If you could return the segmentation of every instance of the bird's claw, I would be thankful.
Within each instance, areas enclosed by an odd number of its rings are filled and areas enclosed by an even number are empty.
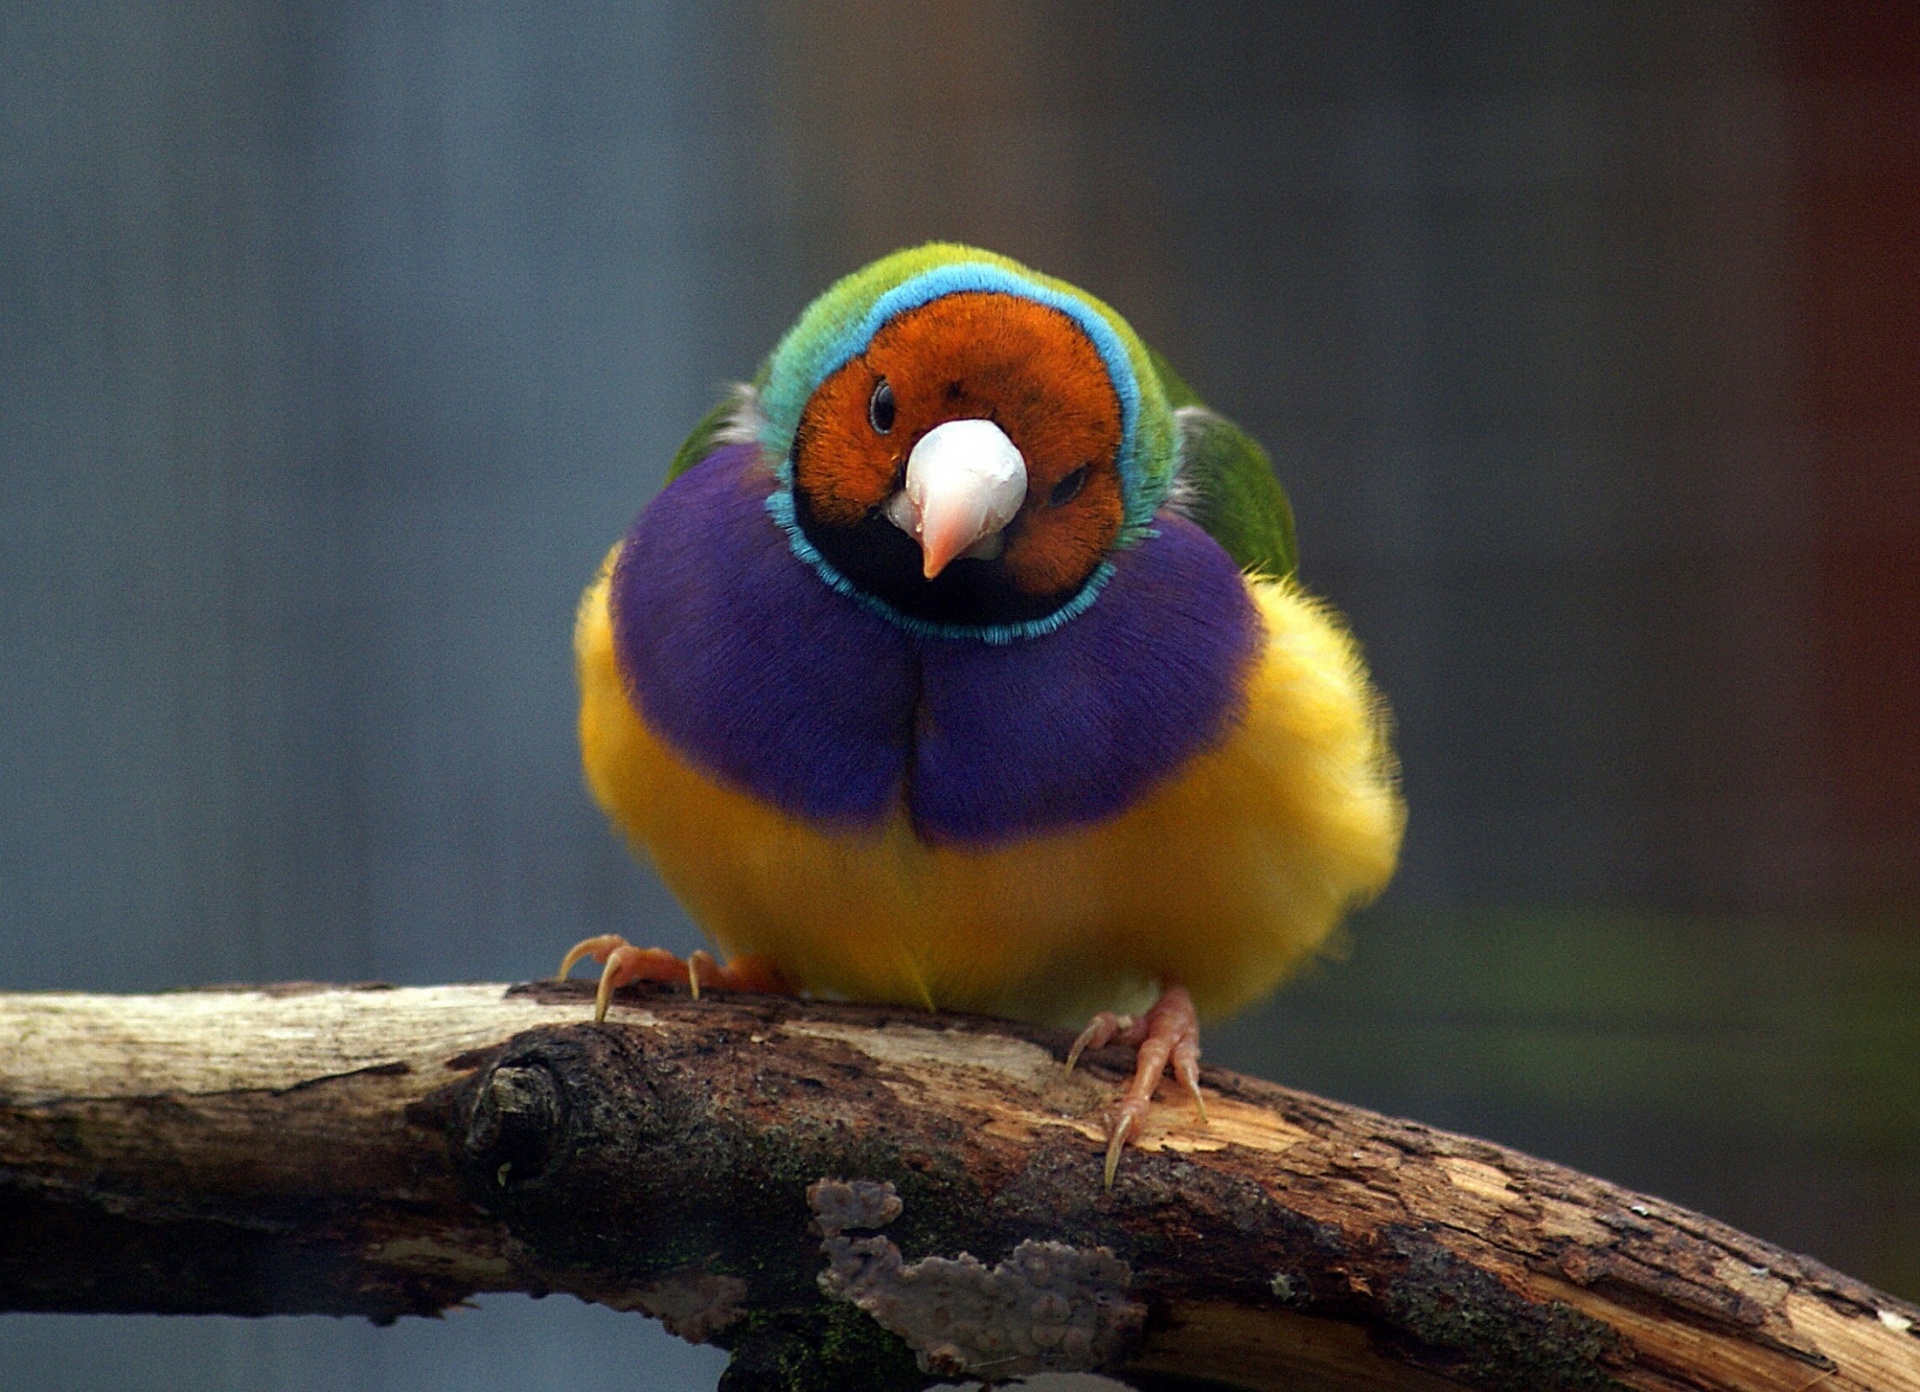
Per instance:
[[[1076,1038],[1069,1051],[1064,1070],[1066,1075],[1071,1075],[1080,1056],[1088,1048],[1104,1048],[1117,1038],[1127,1043],[1139,1043],[1137,1038],[1127,1038],[1137,1027],[1136,1017],[1105,1011],[1098,1012]]]
[[[696,949],[686,960],[686,973],[692,998],[697,1000],[701,997],[702,975],[703,971],[710,980],[718,974],[719,968],[714,958],[704,949]]]
[[[1123,1104],[1114,1124],[1105,1155],[1103,1175],[1103,1187],[1108,1190],[1112,1189],[1118,1166],[1126,1140],[1135,1128],[1135,1113]]]
[[[574,945],[565,955],[555,976],[555,980],[565,980],[579,962],[591,956],[604,963],[609,953],[620,947],[627,946],[625,940],[617,935],[607,934],[584,939]]]
[[[595,999],[595,1022],[605,1021],[614,991],[621,986],[643,980],[669,984],[685,980],[694,999],[700,998],[703,987],[787,995],[797,994],[797,986],[763,957],[740,956],[721,966],[707,950],[697,949],[684,961],[662,948],[638,948],[617,935],[605,934],[583,940],[568,951],[556,976],[563,980],[580,961],[590,958],[603,964]]]
[[[1095,1015],[1070,1048],[1065,1068],[1069,1075],[1084,1050],[1118,1043],[1138,1048],[1134,1075],[1113,1117],[1104,1168],[1104,1186],[1111,1190],[1126,1143],[1140,1132],[1157,1086],[1171,1064],[1172,1072],[1194,1102],[1202,1125],[1209,1121],[1199,1082],[1199,1034],[1197,1016],[1190,995],[1182,986],[1169,987],[1146,1015],[1138,1018],[1106,1012]]]

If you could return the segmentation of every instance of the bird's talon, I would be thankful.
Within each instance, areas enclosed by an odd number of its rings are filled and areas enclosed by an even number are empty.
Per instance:
[[[604,964],[596,994],[595,1021],[606,1019],[614,990],[635,981],[651,981],[669,985],[684,979],[694,999],[700,999],[705,986],[767,994],[797,995],[799,986],[766,958],[752,955],[738,956],[721,967],[705,949],[696,950],[684,961],[664,949],[636,947],[617,935],[602,935],[581,941],[562,959],[562,978],[580,961],[590,957]]]
[[[1127,1042],[1139,1042],[1131,1037],[1136,1031],[1138,1024],[1134,1016],[1102,1011],[1097,1013],[1077,1037],[1070,1049],[1065,1066],[1065,1074],[1070,1076],[1080,1056],[1088,1048],[1103,1048],[1117,1039]]]
[[[555,977],[558,981],[566,979],[577,964],[588,957],[594,957],[604,962],[613,951],[625,945],[625,940],[615,935],[601,935],[585,939],[575,945],[565,956]]]
[[[1137,1047],[1136,1066],[1115,1118],[1107,1152],[1105,1183],[1110,1189],[1124,1146],[1141,1128],[1158,1084],[1169,1068],[1195,1102],[1202,1125],[1208,1121],[1199,1083],[1199,1034],[1197,1016],[1189,993],[1181,986],[1170,986],[1144,1017],[1117,1016],[1109,1012],[1099,1012],[1080,1035],[1069,1055],[1069,1069],[1083,1047],[1098,1047],[1116,1041]]]
[[[1173,1058],[1175,1073],[1193,1101],[1201,1124],[1208,1125],[1209,1121],[1205,1100],[1200,1085],[1198,1071],[1198,1047],[1197,1038],[1189,1036],[1181,1039],[1174,1047]]]
[[[610,959],[603,970],[596,991],[594,1019],[596,1024],[604,1022],[609,1010],[617,969],[614,961]]]
[[[1125,1142],[1134,1129],[1134,1114],[1124,1108],[1114,1126],[1105,1156],[1103,1180],[1103,1186],[1107,1191],[1112,1189]]]
[[[708,969],[709,975],[713,974],[716,964],[711,956],[703,949],[697,949],[687,957],[686,971],[691,997],[696,1000],[701,999],[701,975],[702,967]]]
[[[1094,1027],[1090,1025],[1087,1029],[1082,1031],[1071,1046],[1065,1062],[1064,1071],[1065,1076],[1071,1076],[1079,1058],[1086,1048]]]

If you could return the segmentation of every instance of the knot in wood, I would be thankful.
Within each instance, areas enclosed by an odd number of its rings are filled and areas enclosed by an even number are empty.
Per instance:
[[[545,1067],[523,1064],[504,1064],[492,1070],[475,1099],[464,1143],[467,1161],[475,1172],[490,1176],[495,1187],[501,1189],[538,1177],[548,1166],[565,1117],[564,1095],[557,1079]]]

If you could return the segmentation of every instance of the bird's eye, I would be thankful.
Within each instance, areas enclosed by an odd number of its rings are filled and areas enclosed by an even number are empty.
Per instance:
[[[1088,466],[1084,464],[1059,480],[1051,491],[1047,504],[1052,507],[1059,507],[1070,501],[1077,495],[1084,483],[1088,472]]]
[[[884,376],[877,382],[869,403],[869,418],[872,428],[879,434],[884,435],[890,433],[896,417],[896,406],[893,390]]]

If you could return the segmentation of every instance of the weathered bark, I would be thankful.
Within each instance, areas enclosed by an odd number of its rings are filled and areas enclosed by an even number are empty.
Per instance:
[[[1126,1062],[1118,1050],[1063,1078],[1063,1036],[1007,1022],[765,998],[626,993],[606,1026],[589,1024],[584,987],[300,988],[139,997],[0,996],[0,1308],[16,1310],[428,1314],[479,1290],[560,1291],[661,1317],[677,1333],[732,1348],[735,1388],[913,1387],[940,1377],[1099,1367],[1145,1384],[1187,1377],[1272,1389],[1718,1389],[1843,1392],[1920,1389],[1920,1310],[1709,1219],[1495,1146],[1208,1069],[1209,1126],[1167,1093],[1111,1193],[1100,1188],[1101,1115]]]

